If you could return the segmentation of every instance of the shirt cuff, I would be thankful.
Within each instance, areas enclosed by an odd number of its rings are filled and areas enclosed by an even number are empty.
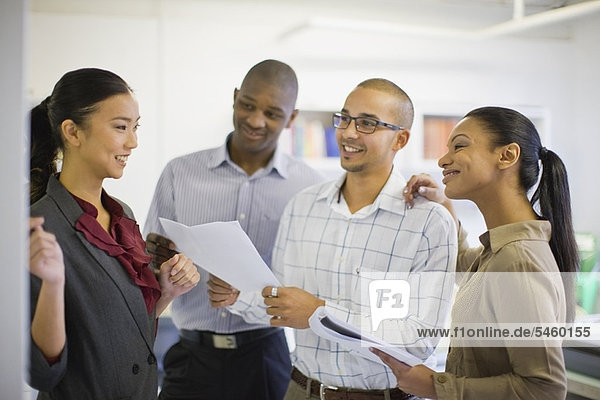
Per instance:
[[[433,375],[433,381],[434,387],[438,400],[454,400],[458,399],[457,395],[456,378],[455,376],[449,373],[444,372],[440,373],[434,372]]]
[[[237,314],[243,313],[250,309],[256,300],[256,296],[261,294],[257,291],[240,291],[237,300],[231,305],[226,307],[227,309]]]
[[[68,344],[66,343],[57,361],[51,364],[36,345],[31,339],[30,344],[29,385],[40,391],[50,391],[58,384],[66,372],[68,355]]]
[[[350,311],[347,309],[338,305],[338,304],[327,301],[324,307],[325,307],[328,313],[336,318],[346,322],[350,322]]]
[[[54,365],[55,364],[59,361],[60,361],[61,356],[62,352],[58,356],[52,357],[46,357],[46,360],[50,366]]]

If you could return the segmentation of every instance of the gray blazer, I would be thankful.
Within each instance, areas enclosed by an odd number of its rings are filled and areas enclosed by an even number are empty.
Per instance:
[[[86,399],[90,400],[133,399],[146,400],[156,398],[157,390],[157,365],[153,350],[155,331],[155,314],[148,315],[141,291],[117,260],[89,243],[81,232],[74,228],[75,223],[83,212],[79,205],[55,177],[51,177],[47,187],[47,194],[31,207],[31,216],[45,216],[44,229],[55,234],[63,252],[65,264],[65,305],[67,344],[58,363],[50,366],[39,350],[31,340],[30,385],[40,391],[38,399]],[[31,311],[33,316],[41,284],[38,278],[31,276]],[[133,218],[130,208],[122,203],[126,216]]]

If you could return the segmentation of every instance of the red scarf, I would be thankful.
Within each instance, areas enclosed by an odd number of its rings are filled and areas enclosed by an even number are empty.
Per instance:
[[[154,311],[156,303],[161,295],[160,286],[153,272],[148,266],[152,257],[145,253],[145,243],[140,232],[139,227],[135,221],[125,216],[121,205],[102,190],[102,202],[111,216],[109,232],[105,231],[97,221],[98,211],[93,205],[84,200],[72,195],[81,207],[84,212],[75,224],[75,228],[84,234],[86,238],[90,243],[118,260],[141,291],[149,314]]]

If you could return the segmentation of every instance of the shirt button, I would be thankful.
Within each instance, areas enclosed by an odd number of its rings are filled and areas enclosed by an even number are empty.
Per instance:
[[[140,369],[138,364],[133,364],[132,368],[132,372],[135,376],[136,375],[139,373],[139,369]]]
[[[437,377],[437,380],[438,382],[443,384],[444,383],[447,381],[447,377],[445,375],[441,375]]]
[[[156,363],[156,359],[154,355],[153,354],[149,354],[151,355],[148,355],[147,361],[149,365],[152,365]]]
[[[222,318],[226,318],[227,317],[227,313],[226,312],[222,312],[221,315]]]
[[[239,216],[240,221],[241,220],[245,219],[246,215],[245,213],[241,213]]]
[[[245,182],[244,185],[246,187],[250,186],[249,185],[249,182]]]

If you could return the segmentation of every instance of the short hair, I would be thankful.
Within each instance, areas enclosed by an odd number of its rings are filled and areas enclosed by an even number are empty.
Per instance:
[[[251,68],[246,75],[242,83],[242,87],[248,81],[256,79],[267,82],[273,85],[285,87],[292,91],[294,103],[296,102],[298,91],[298,82],[296,74],[292,68],[287,64],[277,60],[268,59],[258,63]]]
[[[414,118],[414,107],[412,101],[405,91],[389,80],[381,78],[374,78],[363,81],[356,86],[375,90],[387,93],[397,98],[397,110],[394,110],[398,119],[397,123],[406,128],[411,129]]]

